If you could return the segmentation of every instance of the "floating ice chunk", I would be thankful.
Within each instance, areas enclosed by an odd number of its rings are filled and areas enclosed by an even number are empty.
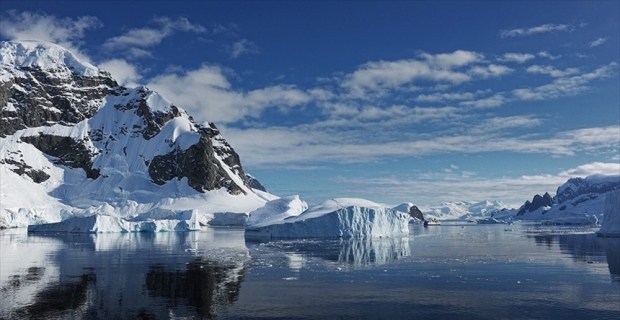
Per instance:
[[[598,233],[599,236],[610,237],[620,237],[620,190],[616,190],[610,192],[606,194],[603,219],[602,225]]]
[[[153,232],[176,231],[185,231],[200,230],[195,214],[188,220],[171,219],[161,220],[131,221],[122,218],[103,215],[94,215],[86,217],[73,217],[57,223],[53,223],[28,226],[28,232],[57,232],[80,233],[114,233],[137,232]]]
[[[311,238],[316,237],[339,238],[349,238],[362,237],[375,238],[387,236],[404,235],[408,234],[408,226],[409,218],[407,214],[384,207],[370,201],[362,199],[341,198],[326,201],[295,216],[290,216],[276,220],[270,220],[270,224],[246,225],[246,238]]]

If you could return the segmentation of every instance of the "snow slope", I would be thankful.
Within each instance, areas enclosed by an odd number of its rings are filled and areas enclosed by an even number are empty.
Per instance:
[[[315,238],[319,237],[334,238],[345,238],[364,237],[373,238],[408,234],[408,226],[409,218],[407,214],[390,209],[364,199],[344,198],[328,200],[297,215],[286,216],[284,213],[278,220],[268,220],[269,224],[262,224],[246,226],[246,238],[261,238],[265,239],[276,238]]]

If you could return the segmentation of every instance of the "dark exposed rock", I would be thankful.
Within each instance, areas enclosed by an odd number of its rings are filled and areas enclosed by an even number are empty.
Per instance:
[[[411,206],[409,210],[409,215],[413,218],[415,218],[424,221],[424,218],[422,213],[417,206]]]
[[[600,183],[590,183],[589,179],[579,178],[571,178],[562,186],[558,188],[557,193],[555,197],[556,203],[560,204],[564,202],[575,198],[581,195],[591,193],[602,194],[620,188],[620,183],[616,182]],[[566,187],[571,186],[573,187]]]
[[[149,173],[154,183],[161,185],[175,178],[179,179],[187,178],[190,186],[199,192],[203,192],[226,187],[229,193],[236,195],[244,192],[228,175],[220,163],[215,157],[216,152],[220,157],[225,156],[222,161],[233,169],[236,170],[240,177],[246,177],[241,167],[239,157],[234,150],[228,149],[225,154],[222,149],[213,146],[212,137],[219,134],[219,132],[212,123],[210,128],[201,128],[201,132],[202,136],[197,144],[192,146],[186,150],[182,150],[178,148],[168,154],[154,157],[147,165]],[[243,181],[246,186],[248,181]]]
[[[92,158],[94,155],[85,145],[84,141],[77,141],[69,137],[49,135],[40,133],[38,136],[33,136],[21,137],[22,141],[29,143],[44,153],[58,158],[53,161],[56,164],[64,165],[71,168],[81,168],[85,171],[88,178],[95,179],[99,178],[99,170],[92,168]]]
[[[248,174],[246,174],[246,178],[248,183],[248,186],[254,189],[262,191],[267,192],[266,188],[254,177]]]
[[[19,175],[23,175],[25,174],[31,178],[35,183],[40,183],[46,181],[51,177],[47,173],[42,170],[36,170],[27,164],[23,160],[19,161],[16,161],[12,159],[0,159],[0,164],[7,164],[17,166],[17,168],[11,170]]]
[[[553,206],[553,199],[548,192],[542,196],[538,195],[538,194],[534,196],[532,201],[527,201],[522,205],[517,214],[519,216],[524,214],[528,212],[532,212],[542,207],[549,207]]]
[[[148,140],[158,134],[165,123],[174,118],[181,116],[180,110],[175,106],[171,106],[170,112],[166,113],[159,111],[153,112],[147,104],[147,98],[150,93],[153,93],[146,87],[142,87],[138,89],[139,97],[134,100],[130,100],[127,104],[121,105],[115,105],[116,110],[127,111],[135,108],[135,113],[144,120],[144,127],[139,127],[133,128],[141,132],[144,139]],[[125,90],[116,90],[115,95],[122,95]]]
[[[36,67],[17,67],[17,71],[24,71],[25,77],[15,77],[8,81],[0,83],[0,102],[3,107],[0,111],[0,137],[4,137],[22,129],[30,127],[49,126],[57,123],[66,124],[74,124],[91,117],[97,112],[97,106],[92,102],[102,99],[112,91],[118,84],[111,77],[109,73],[101,72],[101,76],[82,76],[74,73],[71,77],[57,77],[53,74]]]

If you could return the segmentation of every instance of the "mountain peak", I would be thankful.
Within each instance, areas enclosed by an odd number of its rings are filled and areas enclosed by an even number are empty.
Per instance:
[[[107,74],[91,64],[82,60],[69,50],[61,46],[50,43],[38,41],[25,40],[25,41],[0,42],[0,62],[4,65],[11,65],[20,68],[26,68],[30,69],[35,68],[62,75],[73,73],[82,76],[99,76],[103,73]]]

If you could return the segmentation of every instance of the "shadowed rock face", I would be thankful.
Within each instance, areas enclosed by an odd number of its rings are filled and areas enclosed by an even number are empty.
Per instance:
[[[587,179],[581,178],[571,178],[565,183],[575,186],[571,188],[569,187],[562,188],[562,186],[558,188],[556,199],[556,203],[560,204],[568,200],[574,199],[580,195],[591,193],[596,194],[602,194],[619,188],[620,186],[617,182],[615,183],[612,182],[596,184],[597,183],[591,184]]]
[[[201,130],[202,136],[198,143],[185,150],[177,149],[165,155],[154,157],[152,161],[147,165],[149,173],[154,183],[161,185],[175,178],[180,179],[187,178],[190,186],[199,192],[218,189],[226,187],[230,194],[240,194],[244,191],[233,181],[228,176],[225,170],[215,157],[218,150],[213,145],[211,137],[216,131],[213,126],[212,130],[206,129]],[[231,167],[237,166],[241,177],[246,177],[241,168],[238,155],[233,151],[223,160],[227,165]],[[226,154],[221,153],[221,156]]]
[[[415,218],[423,221],[424,219],[422,212],[421,212],[417,206],[411,206],[409,210],[409,215],[413,218]]]
[[[549,193],[546,193],[542,196],[538,195],[538,194],[534,196],[532,202],[528,201],[527,200],[518,212],[517,215],[522,215],[528,212],[532,212],[542,207],[551,207],[553,204],[553,200]]]
[[[72,138],[60,136],[40,134],[39,136],[22,137],[22,141],[26,142],[31,144],[44,153],[55,157],[58,159],[52,161],[56,164],[63,165],[72,168],[81,168],[86,172],[86,176],[91,179],[97,179],[99,176],[99,170],[92,168],[92,159],[96,154],[92,153],[85,145],[86,141],[77,141]]]
[[[111,78],[110,73],[102,72],[100,76],[83,76],[73,73],[72,77],[57,77],[52,73],[33,67],[15,67],[26,76],[13,78],[5,82],[0,82],[0,102],[3,107],[11,104],[14,108],[1,108],[0,113],[0,137],[5,137],[14,133],[18,130],[27,128],[52,125],[58,123],[68,125],[75,124],[94,115],[97,111],[98,104],[92,102],[100,101],[111,92],[113,88],[118,86],[117,82]]]
[[[266,188],[254,177],[246,174],[246,178],[248,182],[248,186],[249,186],[254,189],[262,191],[267,192]]]

